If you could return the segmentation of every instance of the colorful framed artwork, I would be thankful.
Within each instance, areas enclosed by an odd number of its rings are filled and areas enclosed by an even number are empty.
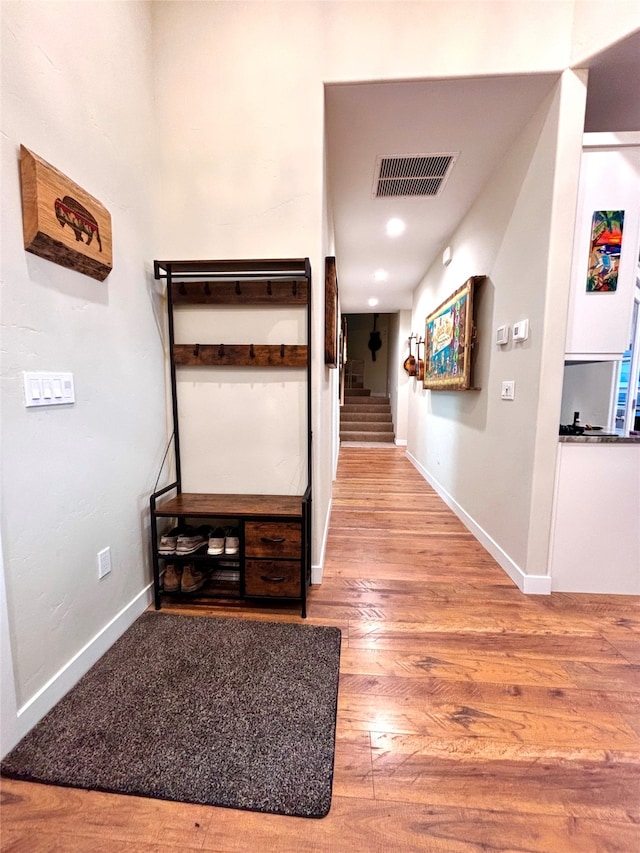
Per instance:
[[[427,317],[425,323],[424,356],[424,371],[423,384],[424,388],[434,390],[468,390],[472,389],[472,349],[475,337],[474,314],[474,292],[485,276],[475,276],[468,279],[466,283],[456,291]]]
[[[592,219],[588,273],[586,285],[586,293],[602,293],[613,292],[617,291],[619,265],[624,221],[624,211],[595,211]]]

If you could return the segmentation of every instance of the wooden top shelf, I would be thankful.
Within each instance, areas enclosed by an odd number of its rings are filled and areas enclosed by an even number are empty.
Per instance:
[[[308,258],[296,258],[292,259],[202,260],[170,260],[166,261],[158,260],[154,261],[154,274],[156,279],[169,276],[185,276],[202,274],[215,277],[275,277],[279,276],[298,277],[310,278],[310,266]]]
[[[155,515],[164,517],[179,516],[204,517],[214,516],[229,517],[243,516],[264,517],[281,517],[302,518],[304,497],[300,496],[273,495],[232,494],[183,493],[156,506]]]

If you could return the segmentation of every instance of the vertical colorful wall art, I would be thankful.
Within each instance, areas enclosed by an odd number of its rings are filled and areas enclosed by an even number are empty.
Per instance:
[[[433,390],[468,390],[473,387],[472,372],[472,349],[475,335],[474,314],[474,291],[484,280],[485,276],[473,276],[426,318],[424,346],[424,364],[423,387]]]
[[[595,293],[615,292],[618,284],[618,275],[624,219],[624,211],[595,211],[592,220],[588,274],[586,286],[586,292]]]

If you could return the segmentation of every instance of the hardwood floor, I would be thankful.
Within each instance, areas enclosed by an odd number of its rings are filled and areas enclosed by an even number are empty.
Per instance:
[[[403,449],[348,448],[341,450],[322,585],[311,590],[308,623],[338,625],[343,631],[333,804],[326,819],[305,820],[66,789],[3,780],[2,851],[30,853],[167,853],[171,851],[380,851],[501,851],[638,853],[640,849],[640,599],[630,597],[562,594],[524,596],[407,461]],[[230,612],[236,616],[299,621],[296,608],[257,611],[237,606]],[[231,611],[211,606],[205,613],[221,615]]]

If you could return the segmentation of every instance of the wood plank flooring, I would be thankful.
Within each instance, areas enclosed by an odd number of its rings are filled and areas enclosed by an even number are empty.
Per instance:
[[[307,623],[338,625],[343,632],[333,805],[324,820],[297,819],[43,786],[3,780],[2,850],[13,853],[167,853],[171,851],[315,851],[379,853],[386,851],[529,851],[533,853],[638,853],[640,849],[640,598],[565,594],[524,596],[407,461],[403,449],[342,448],[341,452],[322,585],[311,590]],[[298,622],[297,608],[255,609],[238,606],[172,610]]]

